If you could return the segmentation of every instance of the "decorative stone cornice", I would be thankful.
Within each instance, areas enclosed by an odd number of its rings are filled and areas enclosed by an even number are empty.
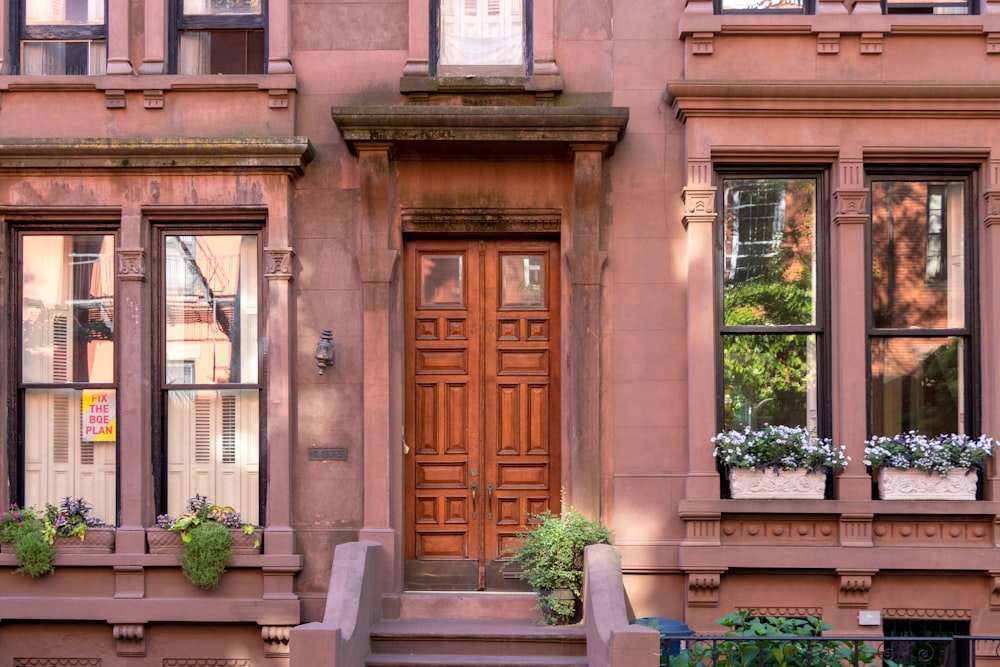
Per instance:
[[[883,618],[890,619],[935,619],[958,620],[971,620],[972,616],[972,609],[950,608],[883,608],[882,613]]]
[[[313,159],[314,151],[308,139],[303,137],[277,137],[262,139],[243,137],[221,138],[97,138],[75,139],[50,138],[32,139],[6,139],[0,143],[0,171],[49,169],[70,170],[107,168],[118,169],[223,169],[280,170],[295,176],[302,174],[306,165]]]
[[[865,82],[709,81],[678,80],[668,83],[667,98],[679,120],[683,121],[691,117],[788,118],[913,118],[992,119],[1000,118],[1000,82]]]
[[[394,157],[421,157],[441,155],[474,155],[488,152],[490,156],[517,155],[536,155],[568,158],[576,144],[593,144],[609,156],[623,136],[630,112],[625,107],[488,106],[484,107],[409,105],[407,106],[335,107],[331,110],[332,117],[352,154],[357,155],[360,147],[369,142],[390,143]]]
[[[740,611],[745,611],[752,612],[753,616],[802,617],[811,616],[821,619],[823,614],[822,607],[770,606],[755,606],[751,607],[740,607]]]

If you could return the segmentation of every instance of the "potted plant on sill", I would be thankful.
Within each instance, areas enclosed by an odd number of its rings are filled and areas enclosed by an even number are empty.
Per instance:
[[[95,551],[108,554],[112,551],[114,542],[114,529],[100,518],[91,514],[92,506],[83,499],[66,497],[58,506],[47,504],[44,512],[38,512],[32,508],[20,508],[14,505],[0,515],[0,543],[4,552],[12,550],[20,566],[17,571],[36,578],[53,571],[53,562],[57,551]]]
[[[557,515],[548,510],[529,518],[534,528],[517,536],[521,544],[514,549],[512,559],[508,564],[520,565],[519,578],[529,583],[538,598],[536,608],[540,609],[545,623],[555,625],[579,622],[582,615],[581,597],[582,593],[584,548],[591,544],[611,544],[611,532],[599,521],[588,519],[575,508],[566,504],[563,497],[561,504],[561,512]]]
[[[826,473],[832,469],[845,467],[850,460],[843,446],[836,447],[830,439],[817,437],[806,428],[765,424],[759,429],[731,430],[717,434],[711,441],[715,446],[713,454],[723,465],[729,473],[731,497],[736,499],[749,498],[804,498],[821,499],[825,497]]]
[[[206,497],[198,494],[188,502],[188,511],[175,519],[168,515],[157,516],[157,526],[178,535],[180,539],[179,559],[184,573],[193,584],[204,590],[213,590],[217,587],[234,552],[234,541],[238,540],[242,551],[257,552],[261,546],[253,525],[243,522],[240,513],[231,507],[211,504]],[[147,531],[147,537],[153,550],[152,531]],[[247,547],[248,540],[252,546]]]
[[[109,525],[101,518],[92,514],[92,506],[82,498],[65,497],[58,507],[48,503],[42,518],[46,540],[55,546],[57,551],[110,553],[114,546],[114,527]]]
[[[45,525],[32,508],[21,508],[13,503],[6,512],[0,513],[0,548],[5,553],[10,552],[14,554],[19,564],[16,572],[28,575],[33,578],[37,578],[53,571],[53,563],[55,555],[55,549],[52,543],[45,538]]]
[[[994,451],[996,443],[992,438],[982,435],[976,438],[963,434],[943,434],[931,437],[912,430],[905,433],[889,436],[874,436],[865,441],[865,463],[879,479],[880,498],[884,500],[910,499],[915,500],[957,499],[972,500],[976,498],[978,472]]]

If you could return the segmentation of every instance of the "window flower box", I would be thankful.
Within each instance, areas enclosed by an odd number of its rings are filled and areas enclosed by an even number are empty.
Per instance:
[[[58,553],[81,553],[104,554],[113,553],[115,544],[115,528],[110,526],[89,527],[82,536],[70,535],[54,535],[53,545]]]
[[[976,500],[978,476],[975,472],[960,468],[953,468],[944,474],[913,469],[884,468],[880,470],[879,477],[880,498],[885,500]]]
[[[830,440],[816,437],[803,427],[776,426],[766,424],[760,429],[732,430],[718,434],[711,440],[715,446],[714,455],[729,472],[730,496],[735,499],[756,498],[806,498],[821,499],[825,497],[827,471],[846,466],[849,460],[842,447],[834,446]]]
[[[826,474],[822,472],[813,472],[803,469],[776,471],[772,469],[745,469],[735,468],[730,471],[730,496],[734,499],[821,499],[825,498]]]
[[[181,532],[155,527],[145,529],[149,554],[180,554],[183,550],[183,544]],[[251,555],[260,553],[261,549],[260,541],[261,533],[256,529],[252,534],[248,534],[242,529],[229,528],[233,539],[232,547],[234,555]]]
[[[909,499],[914,500],[961,499],[975,500],[978,478],[977,472],[992,454],[996,445],[992,438],[985,436],[975,438],[962,434],[943,434],[936,436],[927,436],[912,430],[906,433],[889,436],[875,436],[865,441],[865,464],[878,476],[880,496],[883,500]]]

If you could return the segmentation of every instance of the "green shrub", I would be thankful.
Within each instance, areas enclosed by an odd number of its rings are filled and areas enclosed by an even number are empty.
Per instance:
[[[219,583],[232,554],[232,537],[227,527],[218,522],[208,521],[199,524],[190,530],[189,538],[180,557],[183,572],[193,584],[205,590],[214,590]]]
[[[556,515],[549,511],[532,516],[533,530],[518,535],[521,545],[514,550],[512,562],[520,565],[521,571],[518,576],[529,583],[538,596],[538,607],[542,610],[544,618],[554,624],[567,623],[574,617],[576,600],[553,596],[550,591],[569,590],[577,600],[581,596],[583,577],[583,560],[585,547],[591,544],[610,544],[611,534],[607,527],[582,515],[579,511],[563,502],[561,515]]]
[[[848,665],[871,665],[878,656],[875,648],[867,644],[833,638],[804,641],[764,639],[778,637],[819,637],[822,631],[832,629],[831,625],[811,615],[804,618],[764,617],[753,616],[755,610],[739,610],[716,620],[729,629],[723,636],[730,637],[763,638],[759,640],[716,640],[692,638],[688,640],[688,648],[681,650],[678,655],[669,657],[669,667],[692,667],[711,664],[717,667],[838,667]],[[888,659],[882,661],[885,667],[898,667]]]
[[[53,562],[55,554],[55,548],[46,538],[44,532],[44,524],[34,516],[25,514],[23,521],[18,525],[10,526],[4,529],[0,538],[13,544],[16,557],[20,566],[16,571],[28,575],[33,578],[37,578],[54,571]]]

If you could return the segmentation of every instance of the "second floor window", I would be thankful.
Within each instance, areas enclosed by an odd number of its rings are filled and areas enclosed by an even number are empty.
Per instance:
[[[765,424],[803,426],[818,432],[822,349],[822,321],[819,295],[822,275],[818,270],[817,178],[811,177],[766,177],[724,177],[721,237],[722,252],[719,281],[721,289],[722,322],[720,346],[722,351],[723,429],[759,428]]]
[[[25,75],[103,75],[106,70],[106,39],[105,0],[24,0],[20,5],[21,10],[19,50],[20,72]]]
[[[883,9],[886,14],[970,14],[975,12],[974,5],[974,0],[883,0]]]
[[[808,0],[715,0],[717,13],[804,13],[809,11]]]
[[[261,74],[265,72],[266,53],[264,0],[178,0],[177,35],[175,48],[176,70],[177,74]]]
[[[437,28],[437,65],[439,69],[453,67],[524,68],[526,62],[531,62],[527,54],[529,47],[528,30],[531,7],[531,0],[440,0],[440,4],[432,4],[432,8],[437,10],[436,22]]]

